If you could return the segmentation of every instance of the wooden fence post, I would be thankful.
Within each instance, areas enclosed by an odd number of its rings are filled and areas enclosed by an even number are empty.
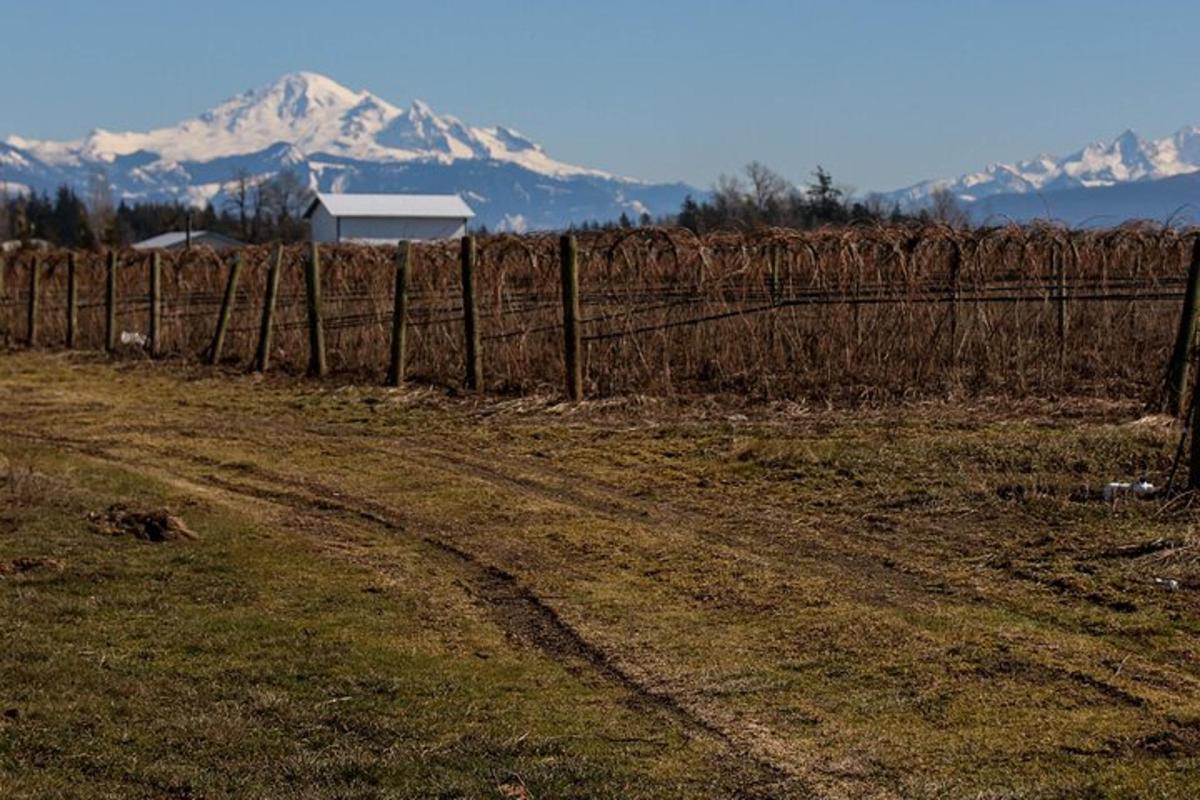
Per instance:
[[[7,342],[9,335],[9,322],[10,314],[9,301],[6,290],[6,278],[8,263],[6,258],[0,253],[0,343]]]
[[[395,276],[394,306],[392,322],[390,362],[386,382],[387,386],[398,387],[403,383],[405,368],[406,329],[408,318],[408,276],[411,260],[411,242],[402,240],[398,246],[396,255]]]
[[[469,235],[462,238],[461,246],[461,257],[465,350],[465,382],[467,390],[478,390],[482,384],[482,368],[480,350],[480,338],[477,322],[474,284],[476,260],[475,238]]]
[[[160,354],[161,348],[161,254],[156,251],[151,254],[149,269],[149,325],[148,338],[149,353],[152,358]]]
[[[41,266],[39,257],[35,256],[31,259],[30,266],[29,291],[27,310],[26,344],[32,348],[37,343],[39,290]]]
[[[322,317],[321,280],[318,242],[312,242],[306,272],[307,296],[307,310],[310,345],[310,355],[308,373],[311,377],[324,378],[327,374],[327,366]]]
[[[770,245],[770,268],[769,283],[770,301],[772,305],[778,305],[781,299],[781,295],[782,291],[780,262],[782,249],[779,245]]]
[[[1189,469],[1188,488],[1192,491],[1200,490],[1200,435],[1197,434],[1196,427],[1197,422],[1200,417],[1200,411],[1194,401],[1200,391],[1200,371],[1197,371],[1191,390],[1193,402],[1188,404],[1185,414],[1189,417],[1185,420],[1185,433],[1190,431],[1190,448],[1188,468]]]
[[[1056,250],[1054,255],[1055,267],[1057,307],[1057,329],[1059,353],[1058,357],[1060,370],[1065,369],[1066,362],[1068,322],[1067,295],[1066,260],[1061,253]]]
[[[69,350],[75,348],[77,343],[77,325],[78,291],[77,256],[76,252],[69,252],[67,260],[66,324],[65,345]]]
[[[7,297],[5,280],[7,271],[7,261],[1,253],[0,256],[0,343],[6,342],[9,332],[8,327],[9,314],[8,297]]]
[[[1183,409],[1194,338],[1196,329],[1197,312],[1200,307],[1200,237],[1194,242],[1192,259],[1189,269],[1181,317],[1168,369],[1167,392],[1164,407],[1166,413],[1178,417]]]
[[[275,255],[268,272],[263,304],[258,346],[255,359],[254,370],[258,372],[265,372],[269,365],[270,355],[270,348],[274,313],[284,255],[283,245],[279,244],[276,248]]]
[[[582,365],[580,359],[580,342],[578,280],[578,259],[576,238],[570,235],[563,235],[560,241],[560,252],[564,337],[564,355],[566,394],[571,401],[580,401],[583,397]]]
[[[952,368],[957,368],[958,364],[959,342],[959,321],[961,310],[961,245],[955,243],[950,266],[951,300],[949,324],[949,333],[951,352],[950,362]]]
[[[106,307],[105,330],[105,348],[109,353],[116,351],[117,337],[117,272],[118,264],[116,252],[111,250],[107,253],[106,272],[106,288],[105,297]]]
[[[231,265],[219,313],[217,325],[210,348],[208,361],[212,366],[219,363],[233,308],[236,301],[236,293],[241,270],[243,257],[241,252],[237,252]]]

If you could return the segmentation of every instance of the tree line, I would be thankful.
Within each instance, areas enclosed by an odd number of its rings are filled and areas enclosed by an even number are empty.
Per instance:
[[[282,241],[290,243],[305,240],[309,229],[302,216],[314,195],[294,171],[285,170],[270,177],[253,176],[246,172],[237,172],[225,189],[225,198],[219,209],[210,202],[200,209],[180,202],[122,202],[114,206],[108,193],[107,183],[99,178],[88,188],[86,200],[72,187],[63,185],[54,194],[34,193],[9,197],[0,191],[0,240],[42,240],[58,246],[88,249],[103,246],[117,247],[126,246],[168,231],[201,230],[219,233],[247,243]]]
[[[896,203],[886,204],[880,194],[870,194],[861,199],[854,198],[851,191],[836,184],[828,171],[818,165],[807,184],[799,187],[762,163],[755,161],[746,166],[740,176],[720,176],[707,197],[698,200],[691,196],[686,197],[678,213],[652,219],[643,213],[636,223],[625,213],[619,220],[601,223],[585,223],[577,228],[583,230],[610,230],[651,224],[684,227],[698,234],[727,230],[743,231],[763,227],[810,229],[822,226],[867,222],[890,223],[939,221],[954,227],[970,227],[969,215],[952,193],[945,189],[935,190],[928,206],[915,211],[904,211]]]
[[[239,170],[226,185],[220,209],[209,202],[201,210],[178,202],[123,202],[113,207],[106,182],[99,177],[88,187],[86,200],[69,186],[61,186],[53,196],[36,193],[8,198],[0,191],[0,240],[44,240],[56,245],[75,248],[120,247],[185,227],[219,233],[247,243],[304,241],[309,231],[302,215],[313,198],[312,192],[293,170],[262,178]],[[625,212],[617,220],[574,224],[572,230],[608,230],[651,225],[680,226],[699,234],[723,230],[750,230],[760,227],[809,229],[825,225],[936,220],[957,227],[968,227],[969,216],[948,190],[934,192],[930,206],[915,212],[902,211],[898,205],[886,205],[878,194],[856,200],[850,191],[837,185],[829,173],[819,166],[807,184],[799,187],[758,161],[749,163],[740,176],[721,176],[705,198],[687,197],[678,212],[653,218],[644,212],[635,219]]]

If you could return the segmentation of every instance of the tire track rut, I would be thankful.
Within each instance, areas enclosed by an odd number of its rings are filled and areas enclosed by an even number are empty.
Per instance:
[[[645,684],[584,635],[512,573],[447,540],[448,531],[424,533],[419,530],[438,531],[439,523],[322,483],[243,464],[235,468],[251,480],[232,480],[210,470],[231,468],[226,462],[174,448],[142,447],[130,441],[100,441],[3,428],[4,436],[43,442],[137,472],[162,475],[200,489],[216,489],[233,496],[265,502],[297,512],[321,515],[333,513],[417,540],[462,575],[464,588],[474,597],[478,606],[512,639],[535,648],[577,674],[589,672],[595,677],[621,687],[630,697],[632,707],[662,715],[687,734],[712,737],[737,758],[728,768],[740,777],[738,797],[817,796],[794,771],[759,752],[732,731],[691,708],[674,695]],[[191,478],[163,468],[163,457],[207,470]],[[140,460],[115,453],[116,448],[154,456],[156,460]]]

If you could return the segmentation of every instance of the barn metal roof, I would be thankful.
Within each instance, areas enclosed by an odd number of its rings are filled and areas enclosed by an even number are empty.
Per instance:
[[[179,248],[188,242],[188,233],[184,231],[170,231],[133,244],[133,248],[139,250]],[[218,233],[201,230],[193,230],[190,235],[190,240],[192,244],[197,246],[206,244],[229,247],[241,246],[242,243],[237,240]]]
[[[311,216],[319,204],[324,206],[333,217],[379,217],[438,218],[468,219],[476,216],[470,207],[457,195],[395,194],[335,194],[318,193],[305,214],[306,218]]]

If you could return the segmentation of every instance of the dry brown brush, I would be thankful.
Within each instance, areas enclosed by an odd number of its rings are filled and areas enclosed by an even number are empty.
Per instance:
[[[780,230],[695,236],[685,230],[648,228],[578,236],[585,386],[590,397],[627,393],[742,392],[763,396],[865,401],[954,394],[1153,396],[1161,386],[1196,232],[1132,226],[1102,231],[1074,231],[1048,226],[962,231],[939,226],[862,226],[803,231]],[[493,392],[520,393],[559,388],[563,377],[558,235],[488,236],[478,242],[477,298],[486,384]],[[381,380],[388,361],[395,247],[336,246],[320,249],[329,365],[336,374],[363,381]],[[464,369],[459,242],[417,244],[411,271],[407,373],[412,379],[447,386],[460,386]],[[209,346],[233,254],[199,248],[163,254],[164,353],[200,357]],[[66,252],[9,254],[0,309],[0,335],[21,342],[25,331],[31,263],[41,262],[39,345],[58,346],[65,336]],[[307,362],[304,266],[309,249],[286,247],[272,350],[272,367],[299,372]],[[245,260],[224,356],[230,364],[248,365],[254,354],[271,247],[248,247],[236,254]],[[103,347],[105,256],[79,252],[79,348]],[[148,253],[119,252],[118,329],[145,333],[148,325]]]

